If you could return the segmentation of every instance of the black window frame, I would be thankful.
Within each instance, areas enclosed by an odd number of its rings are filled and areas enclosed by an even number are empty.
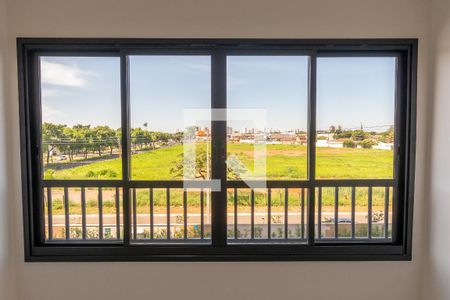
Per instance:
[[[96,38],[17,38],[22,187],[25,261],[312,261],[412,260],[412,239],[415,163],[416,123],[416,95],[418,39],[150,39]],[[226,188],[215,196],[225,201],[212,202],[213,229],[212,245],[182,244],[156,244],[130,245],[130,203],[128,193],[124,193],[124,242],[56,243],[45,243],[43,236],[43,204],[40,151],[40,101],[39,90],[40,80],[37,75],[37,56],[46,53],[53,55],[98,56],[120,56],[121,72],[121,95],[123,164],[123,178],[114,182],[106,182],[105,186],[123,187],[127,191],[131,186],[127,172],[129,163],[129,144],[126,134],[129,130],[129,104],[127,66],[127,54],[178,54],[201,53],[211,55],[211,108],[226,108],[226,54],[250,54],[267,53],[271,55],[288,53],[306,54],[310,56],[310,85],[308,105],[308,179],[299,182],[293,181],[284,182],[285,186],[313,188],[341,184],[372,186],[383,186],[386,180],[316,180],[314,172],[315,161],[316,79],[316,58],[323,56],[349,56],[353,57],[395,55],[398,59],[397,75],[396,132],[394,178],[396,186],[394,208],[395,219],[392,224],[395,228],[392,242],[319,242],[314,241],[314,226],[308,226],[308,244],[226,244]],[[226,124],[222,121],[213,121],[212,130],[215,134],[212,161],[213,178],[221,178],[222,185],[226,185],[226,169],[221,156],[226,146]],[[315,207],[315,193],[309,193],[308,206]],[[314,224],[314,208],[308,211],[309,224]],[[97,186],[94,182],[83,180],[83,184]],[[241,182],[231,182],[236,186],[242,186]],[[165,182],[154,182],[156,187]],[[180,182],[168,185],[179,186]],[[276,183],[268,182],[269,187]],[[139,181],[132,185],[138,187]]]

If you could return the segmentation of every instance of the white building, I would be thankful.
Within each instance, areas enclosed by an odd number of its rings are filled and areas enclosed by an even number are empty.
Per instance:
[[[379,144],[373,146],[373,149],[386,150],[393,150],[394,148],[394,144],[392,143],[387,143],[382,142],[378,143]]]

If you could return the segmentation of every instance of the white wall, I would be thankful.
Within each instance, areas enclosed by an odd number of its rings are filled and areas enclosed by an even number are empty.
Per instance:
[[[17,252],[16,263],[19,300],[122,299],[303,299],[358,299],[410,300],[419,299],[423,250],[422,243],[424,187],[424,169],[427,104],[428,0],[240,0],[68,0],[8,0],[8,44],[10,65],[9,72],[8,106],[10,131],[9,144],[11,157],[9,169],[12,180],[10,196],[16,204],[11,213],[15,221],[14,235]],[[318,262],[228,263],[23,263],[23,257],[18,120],[15,42],[16,36],[103,37],[180,37],[323,38],[420,37],[418,101],[418,151],[413,262]],[[6,141],[0,137],[0,145]]]
[[[9,150],[6,143],[7,137],[7,128],[9,125],[6,120],[7,111],[6,110],[6,103],[7,99],[6,95],[7,77],[7,59],[8,61],[7,53],[6,0],[0,0],[0,178],[4,178],[0,182],[0,299],[14,299],[15,286],[14,263],[12,252],[14,243],[10,240],[13,233],[10,229],[10,215],[12,204],[8,192],[7,153]]]
[[[431,132],[432,136],[430,162],[431,167],[430,174],[430,192],[428,216],[429,232],[427,258],[425,262],[425,287],[423,291],[423,299],[444,300],[450,299],[450,287],[449,283],[450,273],[450,220],[449,216],[450,208],[450,140],[449,134],[450,126],[450,7],[450,0],[433,0],[431,25],[433,51],[431,61],[434,66],[433,78],[434,82],[431,88],[433,92],[434,106]]]

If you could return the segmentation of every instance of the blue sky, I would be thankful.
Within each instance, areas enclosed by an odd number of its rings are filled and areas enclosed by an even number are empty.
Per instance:
[[[361,123],[366,127],[393,124],[394,120],[395,68],[395,58],[318,58],[317,128],[327,128],[331,125],[340,125],[351,128],[359,127]],[[62,57],[42,57],[41,62],[42,99],[43,121],[71,125],[77,124],[108,125],[114,128],[120,127],[120,79],[118,58]],[[131,125],[136,128],[148,122],[148,129],[172,132],[183,127],[183,108],[208,108],[210,103],[210,58],[206,56],[131,56],[130,64]],[[306,129],[307,109],[307,57],[295,56],[232,56],[227,59],[227,88],[228,108],[260,108],[267,109],[266,127],[284,129],[293,128]],[[243,123],[229,124],[239,130]]]
[[[302,129],[306,129],[308,89],[308,58],[304,56],[230,56],[227,60],[227,103],[229,108],[253,108],[266,109],[266,128],[286,129],[295,128]],[[229,126],[236,127],[242,127],[244,122],[238,122],[230,122]],[[253,127],[248,122],[245,127]]]

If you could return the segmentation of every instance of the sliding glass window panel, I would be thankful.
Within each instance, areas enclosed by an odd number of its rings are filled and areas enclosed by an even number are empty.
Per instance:
[[[211,57],[194,55],[188,56],[177,56],[130,56],[130,95],[131,117],[131,176],[133,180],[181,180],[185,179],[194,180],[209,179],[211,175],[210,143],[211,139],[210,115],[211,97]]]
[[[308,82],[309,56],[277,55],[272,56],[257,55],[253,56],[227,56],[227,180],[257,180],[264,186],[251,186],[250,189],[228,189],[228,239],[232,242],[243,242],[260,243],[305,241],[305,228],[301,228],[301,214],[305,201],[301,201],[300,189],[276,188],[265,188],[264,181],[307,180],[307,130],[308,108]]]
[[[145,56],[130,56],[130,88],[131,126],[130,134],[131,156],[131,179],[145,181],[203,181],[211,178],[211,56],[195,55],[184,56],[180,55],[147,55]],[[144,242],[174,242],[210,240],[211,194],[208,190],[197,187],[188,188],[187,184],[182,184],[185,189],[167,187],[156,189],[151,186],[131,190],[132,216],[132,239]]]
[[[227,56],[227,105],[228,109],[227,140],[227,152],[228,179],[298,180],[307,178],[307,114],[308,92],[308,73],[309,57],[305,56]]]
[[[118,57],[93,57],[43,56],[39,58],[40,72],[42,127],[41,139],[42,145],[43,179],[122,179],[122,174],[120,138],[121,134],[120,77],[120,62]]]
[[[394,174],[394,150],[396,83],[396,57],[319,57],[317,63],[317,106],[316,177],[320,179],[353,179],[374,178],[392,179]]]

